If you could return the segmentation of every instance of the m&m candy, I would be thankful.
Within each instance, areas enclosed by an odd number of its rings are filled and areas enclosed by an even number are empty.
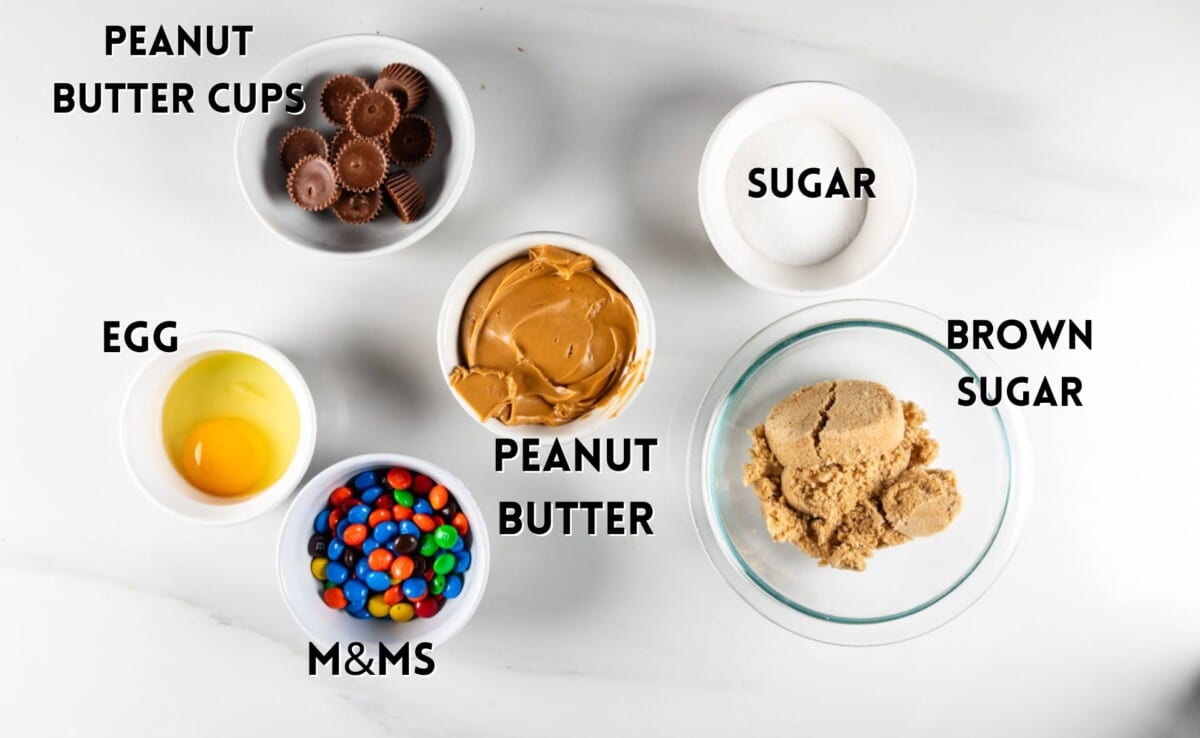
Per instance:
[[[376,483],[377,475],[375,471],[364,471],[355,477],[352,483],[355,489],[362,490],[372,487]]]
[[[341,584],[347,580],[349,573],[348,569],[340,563],[336,562],[328,562],[324,568],[324,576],[323,578],[335,584]],[[313,573],[318,576],[318,580],[322,578],[315,570]]]
[[[398,467],[364,470],[330,491],[326,506],[314,517],[313,532],[307,542],[311,574],[319,583],[317,593],[328,607],[345,611],[349,617],[400,622],[436,616],[449,600],[462,596],[471,563],[470,524],[450,489],[431,477]]]
[[[361,581],[357,579],[350,579],[343,585],[342,590],[348,602],[353,604],[365,602],[368,592],[367,586]]]
[[[437,600],[432,598],[419,601],[414,604],[414,609],[418,617],[425,618],[429,618],[433,616],[438,612],[439,606]]]
[[[354,523],[347,527],[341,537],[344,543],[350,546],[360,547],[362,543],[366,540],[368,533],[368,529],[364,524],[358,523]]]
[[[324,602],[330,607],[334,609],[344,609],[347,605],[347,600],[342,590],[336,586],[325,590],[323,596]]]
[[[459,537],[458,533],[451,525],[442,525],[435,529],[433,533],[433,538],[439,547],[445,549],[451,549],[457,541]]]
[[[443,593],[446,598],[456,598],[461,594],[463,586],[463,581],[461,576],[456,574],[450,574],[446,579]]]

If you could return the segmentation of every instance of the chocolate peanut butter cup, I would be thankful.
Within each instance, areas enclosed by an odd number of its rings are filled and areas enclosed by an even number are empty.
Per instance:
[[[343,127],[338,130],[333,137],[329,149],[329,158],[334,161],[343,146],[347,143],[356,138],[354,134],[349,128]]]
[[[433,126],[426,118],[418,115],[405,115],[400,120],[397,126],[388,138],[389,152],[393,159],[402,167],[414,167],[428,160],[435,148],[436,136]]]
[[[407,93],[397,81],[389,78],[379,77],[372,86],[374,90],[386,93],[392,97],[396,102],[398,107],[402,114],[406,112],[407,100]]]
[[[332,207],[333,213],[341,222],[354,225],[364,224],[374,219],[380,212],[383,199],[382,190],[378,188],[365,192],[358,192],[344,191]]]
[[[322,89],[320,96],[320,105],[322,113],[331,122],[337,125],[346,125],[350,104],[358,95],[370,89],[368,83],[362,78],[354,75],[340,74],[328,79]]]
[[[417,219],[425,208],[426,200],[425,194],[418,183],[408,172],[402,170],[387,178],[385,185],[385,189],[400,219],[406,223],[411,223]]]
[[[340,195],[340,189],[333,167],[327,159],[313,154],[298,161],[291,170],[288,177],[287,188],[290,197],[295,204],[303,209],[314,212],[323,210],[331,206]]]
[[[338,179],[344,188],[357,192],[365,192],[379,187],[383,182],[387,174],[387,159],[381,146],[374,139],[356,138],[345,144],[337,154],[335,167]]]
[[[312,155],[327,158],[329,153],[325,137],[313,128],[297,127],[288,131],[280,141],[280,155],[284,170],[290,173],[291,169],[301,160]]]
[[[384,91],[393,95],[403,113],[411,113],[420,108],[427,98],[429,93],[429,84],[424,75],[418,70],[408,65],[399,63],[394,63],[386,66],[381,70],[374,84],[375,89]]]
[[[350,104],[348,115],[348,125],[355,135],[365,138],[386,138],[396,126],[400,116],[400,111],[396,100],[384,91],[369,90],[357,96]]]

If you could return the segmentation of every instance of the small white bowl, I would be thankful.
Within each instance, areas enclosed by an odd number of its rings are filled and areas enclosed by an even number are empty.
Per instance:
[[[300,627],[313,642],[324,646],[355,641],[366,643],[384,643],[394,647],[405,642],[431,642],[435,647],[447,641],[464,627],[474,614],[483,596],[489,575],[490,555],[487,528],[478,504],[464,484],[444,469],[428,461],[394,453],[372,453],[353,457],[336,463],[314,476],[300,491],[288,510],[278,539],[277,576],[286,606]],[[472,538],[470,567],[464,576],[464,588],[459,597],[447,600],[440,611],[428,619],[417,618],[407,622],[358,619],[325,605],[320,594],[320,585],[311,572],[307,544],[314,532],[313,523],[316,516],[326,505],[331,492],[361,472],[375,468],[399,466],[423,474],[446,486],[454,496],[469,522]]]
[[[450,70],[429,52],[399,39],[377,35],[351,35],[328,39],[300,49],[276,65],[263,79],[285,85],[295,82],[304,83],[305,112],[290,116],[280,105],[268,113],[243,114],[237,129],[235,144],[235,166],[243,194],[261,221],[283,239],[303,247],[347,258],[372,256],[396,251],[417,243],[437,227],[455,206],[466,186],[474,157],[475,131],[471,109],[462,86]],[[410,170],[427,194],[427,208],[414,223],[404,224],[387,205],[373,222],[361,226],[344,225],[329,213],[309,213],[293,205],[286,191],[287,174],[279,158],[279,141],[290,128],[301,126],[314,128],[331,137],[335,127],[320,112],[319,97],[322,85],[331,76],[342,73],[358,74],[371,83],[382,66],[396,62],[408,64],[423,72],[430,84],[430,96],[417,113],[428,118],[436,130],[436,151],[427,162]]]
[[[126,464],[137,485],[147,497],[167,511],[194,522],[217,525],[241,523],[261,515],[285,500],[299,484],[310,463],[315,445],[317,423],[315,406],[308,386],[295,366],[278,350],[250,336],[233,332],[216,331],[196,334],[181,338],[176,352],[161,354],[150,360],[133,379],[125,399],[120,432],[122,449]],[[258,358],[277,372],[293,394],[300,416],[299,436],[294,456],[281,477],[271,486],[253,496],[242,498],[222,498],[199,491],[179,474],[169,457],[162,436],[163,403],[172,385],[185,370],[206,356],[223,352],[238,352]]]
[[[475,412],[449,383],[451,371],[460,364],[459,333],[462,313],[470,296],[478,284],[495,269],[511,259],[524,255],[530,247],[542,244],[556,245],[591,257],[599,271],[609,278],[630,300],[638,321],[637,343],[629,371],[638,371],[641,375],[630,390],[613,392],[606,401],[583,416],[561,426],[526,425],[508,426],[491,417],[482,424],[496,435],[520,438],[551,438],[595,434],[624,410],[640,390],[648,374],[655,345],[655,326],[648,298],[641,284],[630,268],[611,251],[579,236],[559,232],[539,231],[519,234],[487,247],[463,267],[451,284],[442,305],[438,323],[438,357],[443,376],[451,393],[469,417],[478,422]]]
[[[915,170],[911,152],[899,128],[881,108],[859,93],[832,82],[794,82],[774,86],[749,97],[734,107],[716,127],[707,145],[700,166],[698,188],[699,209],[707,233],[718,254],[737,275],[758,288],[791,295],[808,295],[843,287],[861,281],[880,268],[900,244],[910,225],[916,194]],[[800,266],[779,263],[764,256],[744,239],[730,211],[726,190],[726,175],[742,143],[767,126],[789,119],[817,121],[833,128],[855,148],[864,165],[874,169],[876,198],[868,200],[862,224],[847,246],[821,263]],[[764,162],[764,166],[802,166],[804,162]]]

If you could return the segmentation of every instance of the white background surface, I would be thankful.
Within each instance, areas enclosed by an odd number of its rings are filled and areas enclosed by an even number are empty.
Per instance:
[[[1200,143],[1200,9],[1186,1],[1122,3],[801,2],[629,3],[145,2],[7,3],[2,12],[5,257],[0,286],[5,344],[0,381],[0,733],[15,735],[413,735],[806,734],[938,736],[1195,736],[1200,734],[1200,653],[1194,377]],[[858,651],[811,643],[772,626],[737,599],[709,566],[692,531],[683,488],[683,455],[695,405],[722,363],[755,329],[810,302],[766,295],[738,281],[708,246],[695,207],[695,172],[708,131],[735,102],[764,86],[789,79],[836,79],[873,97],[906,132],[918,167],[919,199],[910,236],[885,270],[837,296],[897,299],[949,316],[1095,319],[1095,351],[998,355],[1010,372],[1084,377],[1085,408],[1027,412],[1037,458],[1038,497],[1021,546],[1003,578],[972,610],[933,634],[896,646]],[[115,432],[121,396],[141,357],[101,354],[101,320],[178,319],[182,331],[234,328],[275,343],[309,375],[324,421],[314,468],[362,450],[393,449],[449,465],[485,499],[652,499],[657,535],[650,539],[497,538],[490,591],[470,627],[439,652],[431,679],[313,679],[305,675],[304,640],[286,612],[274,581],[274,544],[283,509],[242,527],[205,530],[170,519],[141,497],[123,471]],[[480,132],[474,175],[458,208],[434,235],[410,251],[368,262],[340,263],[287,246],[262,228],[240,196],[231,164],[235,116],[51,115],[52,81],[184,79],[197,85],[257,78],[287,52],[328,35],[379,31],[410,40],[441,56],[466,86]],[[455,271],[488,242],[528,228],[573,230],[612,247],[641,275],[658,316],[658,354],[646,388],[613,432],[662,438],[652,475],[493,475],[490,435],[463,414],[442,383],[433,349],[436,309]],[[104,24],[254,23],[249,57],[220,59],[103,57]]]

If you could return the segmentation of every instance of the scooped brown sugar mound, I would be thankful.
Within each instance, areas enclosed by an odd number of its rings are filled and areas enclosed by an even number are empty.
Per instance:
[[[802,388],[773,406],[764,423],[751,430],[750,462],[745,466],[744,481],[760,499],[764,519],[773,541],[792,543],[823,564],[842,569],[864,570],[873,550],[941,532],[953,521],[963,505],[953,472],[926,468],[938,453],[937,443],[923,426],[927,416],[915,403],[901,403],[883,384],[857,380],[826,381]]]

